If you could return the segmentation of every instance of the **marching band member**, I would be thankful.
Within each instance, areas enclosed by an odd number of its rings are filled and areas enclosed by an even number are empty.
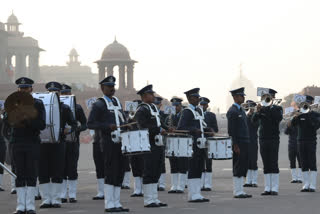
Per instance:
[[[258,175],[258,167],[257,163],[258,157],[258,133],[257,135],[258,129],[258,124],[253,122],[252,118],[254,111],[255,106],[256,108],[256,103],[251,100],[247,100],[246,103],[248,105],[247,116],[247,122],[249,131],[250,141],[248,149],[248,161],[249,159],[248,165],[248,169],[246,178],[246,182],[243,187],[258,187],[257,183]]]
[[[201,185],[202,189],[200,190],[205,191],[211,191],[212,189],[212,159],[208,158],[207,154],[206,156],[205,154],[205,160],[204,164],[205,164],[201,179],[202,181]],[[217,121],[216,116],[214,113],[210,112],[207,111],[210,101],[209,99],[205,97],[201,97],[200,105],[201,105],[203,109],[204,115],[205,120],[204,120],[207,125],[207,127],[211,128],[215,131],[213,132],[217,132],[219,131]],[[207,153],[207,148],[206,150],[206,155]]]
[[[130,161],[128,156],[124,156],[124,171],[125,169],[124,177],[121,187],[121,189],[130,189],[130,176],[131,170],[130,165]]]
[[[165,158],[162,160],[161,173],[158,183],[158,191],[165,191],[166,177],[166,173]],[[162,103],[163,98],[159,97],[155,97],[154,102],[154,103],[157,107],[160,114],[160,118],[162,126],[165,126],[163,127],[167,128],[165,125],[165,120],[167,116],[161,109]]]
[[[302,183],[302,176],[301,165],[300,156],[298,152],[298,145],[297,140],[298,132],[297,127],[294,127],[290,125],[290,121],[289,121],[286,126],[285,131],[284,133],[289,136],[288,145],[288,155],[290,163],[291,173],[292,178],[291,183]],[[298,169],[296,166],[296,160],[298,163]]]
[[[15,166],[15,172],[17,177],[15,182],[16,186],[17,196],[17,203],[16,214],[35,214],[36,175],[37,177],[36,166],[39,157],[40,131],[46,128],[46,114],[44,105],[41,100],[34,98],[34,106],[37,111],[37,117],[34,119],[28,119],[24,121],[24,128],[13,128],[11,139],[12,151],[12,160]],[[31,94],[33,89],[32,86],[34,81],[26,77],[22,77],[16,80],[16,84],[18,85],[18,91],[26,92]]]
[[[167,206],[167,204],[161,202],[158,198],[157,184],[161,174],[161,167],[163,162],[164,156],[164,146],[160,143],[162,143],[162,136],[159,134],[164,134],[165,132],[163,129],[161,132],[161,124],[159,112],[156,106],[153,104],[154,100],[154,93],[152,85],[148,85],[137,92],[141,97],[142,102],[139,106],[137,112],[136,110],[135,119],[137,121],[139,129],[148,129],[149,133],[149,140],[151,148],[151,152],[144,154],[143,184],[144,200],[144,206],[148,208],[156,207],[160,207]]]
[[[234,198],[251,198],[252,196],[245,193],[243,187],[244,177],[246,176],[248,167],[248,145],[250,141],[249,130],[247,122],[247,118],[245,113],[241,107],[241,104],[244,103],[245,98],[244,87],[230,91],[234,101],[234,103],[229,109],[227,113],[228,125],[228,132],[232,139],[233,155],[233,188]]]
[[[291,123],[293,127],[297,127],[298,133],[298,138],[297,136],[298,144],[298,150],[300,155],[302,168],[303,180],[303,187],[301,192],[315,192],[316,187],[317,173],[316,149],[317,139],[317,131],[320,127],[320,114],[313,111],[309,111],[309,112],[294,116]],[[314,99],[312,96],[306,95],[306,102],[311,105]]]
[[[115,90],[115,84],[116,78],[112,76],[108,76],[100,82],[103,97],[98,99],[93,105],[88,120],[88,128],[93,129],[97,132],[100,132],[100,142],[102,146],[104,154],[104,166],[105,182],[104,186],[105,208],[105,212],[129,212],[129,209],[123,208],[120,202],[120,193],[124,175],[124,170],[123,166],[124,157],[121,150],[120,131],[119,126],[125,122],[125,117],[119,100],[114,96]]]
[[[61,200],[62,184],[64,175],[65,153],[65,147],[66,149],[65,141],[67,130],[64,129],[67,124],[71,127],[71,131],[76,130],[77,124],[76,120],[75,120],[70,107],[60,102],[60,109],[61,113],[60,118],[60,143],[52,143],[40,144],[40,150],[39,173],[39,184],[40,191],[42,198],[42,203],[39,208],[61,208]],[[62,87],[60,83],[56,82],[48,82],[45,86],[49,92],[57,92],[60,96],[60,91]]]
[[[202,110],[198,106],[200,100],[199,97],[200,97],[199,93],[200,89],[199,88],[195,88],[188,91],[184,92],[185,93],[189,103],[189,106],[182,111],[181,116],[177,129],[180,130],[186,130],[190,132],[190,135],[192,135],[194,140],[193,145],[193,154],[189,161],[188,178],[188,202],[208,202],[211,200],[204,198],[201,194],[201,175],[203,171],[204,165],[205,150],[201,147],[199,149],[197,140],[203,140],[204,130],[204,116]]]
[[[3,122],[1,111],[1,107],[0,109],[0,161],[3,165],[4,164],[6,151],[6,143],[4,139],[4,137],[2,133],[3,125],[4,125]],[[2,167],[0,167],[0,192],[4,190],[2,186],[3,182],[3,175],[4,171]]]
[[[134,191],[131,197],[143,197],[143,169],[144,165],[143,154],[139,154],[141,155],[135,155],[131,156],[130,161],[132,172],[134,179]],[[136,130],[138,129],[137,125],[133,125],[131,129],[132,130]],[[139,105],[143,102],[140,100],[134,100],[133,102],[139,103],[137,104]],[[134,116],[133,118],[130,118],[128,122],[135,122]]]
[[[184,191],[187,179],[188,163],[188,158],[186,157],[170,157],[169,159],[171,171],[171,189],[167,192],[170,193],[183,193]],[[182,110],[182,99],[176,98],[172,98],[170,101],[175,108],[176,111],[175,114],[169,115],[166,119],[166,124],[170,127],[176,128],[180,119]],[[167,120],[171,120],[172,124],[169,124],[170,122]]]
[[[87,120],[82,107],[78,104],[76,104],[75,113],[75,117],[76,121],[80,124],[76,131],[76,137],[75,142],[70,142],[66,140],[66,147],[64,177],[62,189],[61,200],[62,204],[67,202],[67,191],[68,193],[70,203],[76,203],[77,184],[78,174],[77,169],[79,157],[80,137],[80,132],[87,130]],[[63,83],[61,91],[60,90],[61,95],[72,95],[71,90],[73,89],[69,86]]]
[[[280,136],[279,125],[283,117],[283,112],[282,107],[275,105],[271,104],[270,106],[261,106],[259,103],[257,107],[257,112],[254,113],[252,118],[253,122],[259,122],[259,134],[260,152],[262,159],[264,167],[265,191],[260,195],[278,195],[279,187],[279,175],[278,158],[279,150]],[[273,89],[269,89],[269,94],[262,95],[262,101],[266,97],[270,96],[274,99],[277,92]]]

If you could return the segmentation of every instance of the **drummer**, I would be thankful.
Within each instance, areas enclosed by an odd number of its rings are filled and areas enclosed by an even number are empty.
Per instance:
[[[159,145],[161,144],[156,145],[156,138],[159,139],[161,134],[165,134],[165,130],[161,130],[161,124],[159,112],[156,106],[153,104],[154,100],[154,93],[152,85],[148,85],[136,93],[141,96],[142,102],[139,106],[135,116],[135,120],[137,121],[139,129],[148,129],[149,133],[149,140],[151,148],[151,152],[144,155],[143,187],[144,189],[144,206],[148,208],[159,207],[163,207],[168,205],[161,202],[158,198],[157,184],[161,174],[161,165],[164,158],[164,146]]]
[[[87,120],[85,115],[83,109],[80,104],[76,104],[75,111],[76,120],[79,125],[76,131],[76,137],[73,142],[66,141],[66,149],[65,162],[64,177],[62,190],[61,199],[62,203],[67,203],[67,190],[69,194],[69,203],[76,203],[77,184],[78,174],[77,169],[79,156],[80,138],[80,132],[87,130]],[[73,89],[69,85],[63,84],[62,86],[61,95],[72,95],[71,90]]]
[[[217,132],[219,131],[217,121],[216,116],[213,112],[207,111],[210,101],[209,99],[205,97],[201,97],[200,106],[201,104],[204,114],[205,122],[207,125],[207,127],[211,128],[215,131],[213,132]],[[205,160],[204,164],[205,164],[201,179],[202,181],[202,191],[211,191],[212,189],[212,159],[208,158],[207,154],[206,156],[205,154]]]
[[[167,192],[170,193],[183,193],[184,191],[187,179],[188,162],[188,158],[186,157],[170,157],[169,159],[171,171],[171,189]],[[169,115],[166,119],[166,123],[169,127],[171,126],[175,129],[178,125],[178,123],[180,119],[182,108],[182,99],[178,98],[172,98],[170,101],[173,107],[174,105],[175,109],[175,114],[173,114]],[[171,122],[172,124],[169,123]]]
[[[42,203],[39,208],[61,208],[61,199],[60,199],[62,188],[63,177],[64,173],[65,153],[65,142],[66,134],[76,130],[77,124],[76,120],[75,120],[70,107],[60,102],[60,143],[50,143],[40,144],[40,151],[39,174],[40,191],[42,198]],[[45,86],[49,92],[57,92],[59,95],[62,87],[60,83],[56,82],[48,82]],[[64,129],[67,124],[71,126],[71,130]]]
[[[96,101],[93,105],[88,119],[88,128],[95,130],[95,134],[100,133],[100,142],[102,145],[104,156],[104,172],[105,178],[104,183],[105,212],[129,212],[129,209],[123,208],[120,202],[120,196],[121,186],[124,176],[124,157],[121,150],[121,141],[119,141],[119,126],[125,123],[125,117],[120,102],[117,97],[114,96],[116,78],[112,76],[108,76],[99,83],[103,96]]]
[[[184,130],[188,131],[192,135],[194,140],[193,145],[193,153],[192,157],[189,161],[188,180],[188,198],[189,202],[208,202],[211,200],[204,198],[201,194],[201,175],[203,171],[204,165],[205,149],[198,147],[197,139],[203,140],[203,132],[205,131],[203,127],[203,122],[204,116],[203,118],[202,112],[198,105],[200,101],[199,88],[195,88],[188,91],[184,92],[186,94],[189,104],[189,106],[182,111],[181,116],[177,129],[180,130]],[[213,131],[210,127],[207,131]]]
[[[12,147],[12,160],[15,166],[15,172],[17,177],[15,181],[17,194],[17,203],[16,214],[22,214],[26,213],[31,214],[35,214],[36,175],[36,170],[35,166],[39,156],[40,131],[46,128],[45,108],[42,101],[34,98],[34,106],[37,112],[37,117],[33,119],[28,119],[24,121],[24,128],[13,128],[11,139],[10,143]],[[31,94],[33,90],[32,84],[33,86],[34,81],[26,77],[22,77],[16,80],[16,84],[18,85],[18,91],[29,93]]]

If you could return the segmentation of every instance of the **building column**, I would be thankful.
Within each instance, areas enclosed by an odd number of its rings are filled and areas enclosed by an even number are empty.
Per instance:
[[[99,82],[103,80],[105,77],[105,66],[103,65],[98,65],[99,73]]]
[[[127,88],[129,89],[133,89],[134,87],[134,80],[133,76],[134,68],[134,64],[128,64],[127,67]]]
[[[113,71],[114,65],[107,65],[107,76],[109,76],[113,75]]]
[[[119,65],[119,88],[123,88],[122,89],[126,88],[125,75],[125,65]]]
[[[30,54],[29,57],[29,74],[28,76],[36,82],[39,82],[41,78],[40,77],[39,59],[39,54],[35,53],[37,54]]]

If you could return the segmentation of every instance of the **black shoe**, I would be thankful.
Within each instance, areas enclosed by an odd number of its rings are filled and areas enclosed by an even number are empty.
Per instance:
[[[120,212],[127,212],[131,211],[127,208],[120,207],[115,209],[119,210],[117,211]]]
[[[43,198],[39,195],[37,196],[35,196],[35,200],[41,200]]]
[[[104,196],[98,197],[100,196],[96,196],[91,199],[93,200],[104,200]]]
[[[165,191],[165,188],[161,187],[158,187],[158,191]]]
[[[252,198],[252,195],[246,194],[244,194],[246,198]]]
[[[128,186],[121,186],[121,189],[130,189],[130,187]]]
[[[201,189],[201,191],[212,191],[212,189],[210,188],[205,188]]]
[[[159,204],[158,202],[159,207],[165,207],[169,206],[165,203],[160,202]]]
[[[211,200],[204,198],[202,199],[190,200],[187,202],[194,203],[199,203],[208,202]]]
[[[259,186],[256,184],[252,184],[252,186],[250,187],[256,188]]]
[[[67,203],[67,199],[65,198],[61,198],[61,203]]]
[[[144,195],[142,193],[138,194],[135,193],[130,196],[131,197],[143,197]]]
[[[263,191],[265,192],[261,193],[262,196],[271,195],[271,191]]]
[[[61,208],[61,204],[52,204],[52,208]]]
[[[240,195],[234,196],[234,198],[240,199],[249,198],[245,195],[247,194],[242,194]]]
[[[120,212],[120,210],[116,208],[108,208],[110,209],[105,209],[105,212]]]
[[[17,193],[16,190],[12,190],[11,193],[12,194],[16,194]]]
[[[303,183],[303,181],[301,180],[297,180],[297,183]]]
[[[74,198],[69,198],[69,203],[77,203],[77,200]]]
[[[29,210],[25,212],[27,213],[25,214],[35,214],[37,213],[33,210]]]
[[[309,192],[309,189],[301,189],[300,192]]]
[[[315,189],[313,189],[309,188],[309,192],[315,192]]]
[[[21,211],[20,210],[13,212],[13,214],[25,214],[25,211]]]
[[[1,186],[0,188],[0,192],[5,191]]]
[[[159,204],[153,203],[146,205],[143,207],[150,208],[156,208],[160,207]]]
[[[183,194],[185,192],[181,190],[176,190],[176,193],[179,194]]]
[[[271,190],[271,195],[276,196],[278,195],[278,192],[272,191]]]
[[[172,190],[168,191],[169,194],[173,193],[177,193],[177,190]]]
[[[42,209],[45,208],[43,209],[47,208],[51,208],[52,207],[51,204],[44,204],[46,203],[40,205],[40,209]]]
[[[252,184],[244,184],[243,187],[252,187]]]
[[[292,180],[291,183],[298,183],[298,181],[296,180]]]

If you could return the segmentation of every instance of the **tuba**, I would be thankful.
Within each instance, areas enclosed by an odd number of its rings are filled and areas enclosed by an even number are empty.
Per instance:
[[[7,115],[7,121],[10,126],[14,128],[24,128],[26,124],[25,123],[26,121],[31,120],[36,118],[38,113],[34,106],[34,99],[31,94],[30,94],[26,92],[22,92],[18,91],[13,93],[7,97],[4,108]]]

